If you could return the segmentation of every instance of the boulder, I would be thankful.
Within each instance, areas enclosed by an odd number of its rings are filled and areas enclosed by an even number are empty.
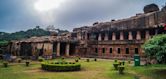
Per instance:
[[[144,10],[144,13],[148,13],[152,12],[159,11],[159,9],[158,5],[157,5],[153,3],[153,4],[146,5],[143,10]]]

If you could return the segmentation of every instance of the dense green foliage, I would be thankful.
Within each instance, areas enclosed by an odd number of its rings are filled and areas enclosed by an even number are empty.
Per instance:
[[[90,59],[86,59],[86,62],[90,62]]]
[[[0,41],[0,47],[3,46],[9,45],[7,44],[10,42],[7,41]]]
[[[158,35],[156,36],[155,36],[151,39],[144,43],[146,44],[143,45],[144,51],[145,49],[145,54],[150,58],[156,58],[159,63],[166,63],[166,49],[165,51],[166,47],[166,35]]]
[[[51,62],[53,63],[46,62],[42,62],[41,67],[42,65],[42,69],[50,71],[56,71],[60,72],[65,71],[75,71],[80,70],[81,65],[79,63],[67,62]]]
[[[51,32],[43,29],[41,28],[39,27],[41,26],[36,26],[36,27],[32,29],[28,29],[27,31],[21,31],[13,33],[10,33],[0,32],[0,41],[5,40],[9,41],[12,40],[17,40],[25,38],[29,38],[35,36],[47,36],[51,34]],[[68,32],[67,30],[63,30],[57,29],[58,32],[56,33],[61,34]]]
[[[39,56],[38,61],[43,62],[45,59],[41,57],[40,58]]]
[[[50,35],[50,32],[47,31],[39,27],[35,27],[37,28],[30,29],[26,31],[21,31],[13,33],[8,33],[0,32],[0,40],[16,40],[24,38],[28,38],[34,36],[45,36]]]
[[[3,63],[4,67],[8,67],[8,63],[6,62]]]
[[[119,73],[120,74],[124,74],[124,71],[125,67],[123,65],[118,67]]]
[[[28,67],[30,63],[29,61],[26,61],[26,66]]]

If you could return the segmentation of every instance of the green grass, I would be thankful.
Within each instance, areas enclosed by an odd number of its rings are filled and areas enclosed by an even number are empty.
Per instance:
[[[16,63],[10,63],[8,68],[4,68],[1,61],[0,66],[0,79],[139,79],[135,77],[140,77],[140,79],[161,79],[165,79],[166,77],[164,71],[166,71],[166,65],[159,65],[147,66],[133,67],[133,64],[129,64],[125,65],[125,74],[121,75],[118,74],[118,71],[115,71],[112,64],[113,64],[113,60],[108,60],[98,59],[98,61],[97,62],[93,61],[95,59],[90,59],[90,62],[86,62],[86,59],[82,59],[79,61],[81,64],[81,71],[69,72],[49,72],[42,70],[41,69],[40,63],[35,61],[32,61],[30,66],[28,67],[25,66],[25,63],[20,63],[22,64]],[[76,61],[73,59],[67,59],[67,61]],[[56,61],[55,60],[52,60],[52,61]],[[56,60],[57,61],[59,61],[60,60]]]

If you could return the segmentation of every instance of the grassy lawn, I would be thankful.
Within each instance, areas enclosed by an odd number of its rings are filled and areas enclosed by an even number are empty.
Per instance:
[[[85,59],[81,59],[80,64],[81,62],[81,71],[69,72],[49,72],[42,70],[41,69],[40,63],[35,61],[32,61],[30,66],[28,67],[25,66],[25,63],[10,63],[8,68],[4,68],[2,65],[2,61],[0,64],[0,79],[164,79],[166,78],[165,73],[166,75],[166,65],[157,65],[147,66],[133,67],[133,64],[126,64],[125,67],[125,73],[124,75],[120,75],[119,76],[118,71],[115,71],[112,64],[114,62],[111,60],[98,59],[98,60],[96,63],[92,58],[90,62],[84,62],[86,61]],[[67,61],[74,61],[74,59],[67,59]]]

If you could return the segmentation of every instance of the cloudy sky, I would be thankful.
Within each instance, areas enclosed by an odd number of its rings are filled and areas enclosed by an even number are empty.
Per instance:
[[[121,19],[129,17],[134,15],[137,13],[142,13],[144,5],[151,4],[149,3],[154,3],[158,4],[160,8],[164,5],[166,1],[164,0],[0,0],[0,31],[7,32],[13,32],[22,30],[26,30],[32,28],[33,28],[38,25],[42,27],[42,28],[46,28],[49,25],[53,25],[57,28],[71,30],[76,27],[86,26],[87,25],[91,25],[95,22],[102,22],[109,21],[112,19]]]

